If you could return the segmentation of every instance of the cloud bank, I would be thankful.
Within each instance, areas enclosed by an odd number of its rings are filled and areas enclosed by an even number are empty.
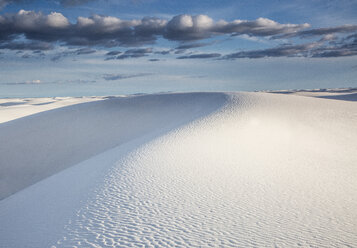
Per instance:
[[[244,34],[258,36],[268,36],[293,33],[310,26],[307,24],[281,24],[265,18],[259,18],[253,21],[237,20],[231,22],[221,21],[215,22],[209,17],[205,15],[189,16],[191,15],[181,15],[173,17],[170,21],[154,17],[146,17],[140,20],[123,20],[116,17],[108,16],[93,15],[89,17],[78,17],[76,22],[72,23],[64,16],[61,13],[53,12],[47,15],[40,12],[20,10],[17,14],[5,14],[0,17],[0,42],[12,40],[16,36],[23,35],[30,40],[35,40],[45,42],[61,42],[67,45],[98,45],[106,47],[123,46],[134,46],[155,42],[158,36],[175,41],[192,41],[199,40],[214,36],[227,34],[231,35],[240,34]]]
[[[305,57],[318,58],[339,57],[352,56],[357,55],[357,35],[356,35],[346,39],[339,43],[336,43],[332,46],[326,45],[322,42],[316,42],[304,44],[296,45],[287,45],[279,46],[274,48],[255,50],[247,51],[243,51],[229,54],[224,56],[223,59],[230,59],[249,58],[254,59],[268,57]]]
[[[0,15],[0,49],[21,50],[51,50],[57,45],[82,47],[74,54],[78,55],[95,53],[94,47],[110,48],[115,47],[140,47],[128,50],[122,53],[115,51],[107,53],[106,59],[122,59],[143,57],[153,53],[152,48],[140,48],[154,43],[160,38],[181,43],[176,49],[176,54],[185,53],[185,49],[198,48],[212,43],[206,42],[198,42],[209,38],[221,36],[230,36],[265,37],[269,39],[288,39],[296,37],[302,38],[313,37],[320,37],[320,42],[283,46],[261,50],[244,51],[228,54],[222,57],[226,59],[293,56],[314,57],[328,57],[351,56],[356,54],[356,39],[357,25],[346,25],[334,27],[311,29],[309,24],[282,24],[266,18],[260,18],[251,21],[245,20],[236,20],[228,22],[224,20],[216,21],[205,15],[178,15],[169,20],[155,17],[145,17],[141,19],[123,20],[117,17],[109,16],[93,15],[89,17],[78,17],[75,22],[70,22],[62,13],[54,12],[47,15],[40,12],[20,10],[19,12]],[[221,58],[221,53],[206,53],[180,56],[179,59],[208,58]],[[70,6],[84,3],[89,1],[71,0],[61,0],[62,4]],[[350,34],[350,36],[337,42],[337,35]],[[0,0],[3,6],[11,1]],[[322,42],[331,42],[328,46]],[[62,56],[58,55],[53,60]]]

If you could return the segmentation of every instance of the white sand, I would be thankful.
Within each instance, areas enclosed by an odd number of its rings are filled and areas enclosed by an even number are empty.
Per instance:
[[[2,123],[30,115],[49,110],[62,107],[76,104],[100,100],[104,100],[106,97],[56,97],[52,98],[8,98],[0,99],[0,123]]]
[[[0,136],[7,135],[7,146],[0,144],[1,175],[13,177],[6,185],[17,184],[17,172],[25,177],[32,172],[43,177],[53,173],[53,164],[66,160],[66,169],[34,184],[0,201],[0,247],[151,247],[352,247],[357,246],[357,144],[357,103],[352,101],[340,101],[280,94],[252,93],[223,94],[219,93],[167,94],[114,99],[72,106],[20,119],[0,125]],[[10,168],[2,165],[5,160],[16,174],[7,174]],[[72,166],[72,156],[83,162]],[[39,169],[39,164],[48,166]]]
[[[321,98],[337,100],[353,101],[357,101],[357,88],[338,88],[334,89],[322,89],[300,90],[288,90],[272,91],[268,91],[266,92],[273,93],[286,94],[302,96],[314,97]]]

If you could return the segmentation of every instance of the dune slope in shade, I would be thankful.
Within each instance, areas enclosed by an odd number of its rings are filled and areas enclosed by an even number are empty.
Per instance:
[[[152,141],[148,137],[139,139],[114,148],[46,179],[0,202],[0,222],[5,224],[0,227],[1,243],[7,247],[37,247],[45,245],[59,247],[125,247],[129,246],[178,247],[218,247],[353,247],[357,245],[357,179],[357,158],[355,141],[357,137],[357,114],[356,103],[322,99],[259,93],[228,94],[229,100],[221,110],[173,131]]]
[[[0,199],[12,194],[44,178],[116,146],[155,132],[161,133],[181,125],[215,110],[224,104],[226,100],[225,95],[220,93],[203,94],[198,92],[190,94],[158,95],[148,95],[133,97],[116,97],[106,100],[80,104],[44,112],[5,123],[0,124],[0,140],[5,142],[0,142]]]

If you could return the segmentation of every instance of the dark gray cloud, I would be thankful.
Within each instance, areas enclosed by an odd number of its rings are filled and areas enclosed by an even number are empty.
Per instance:
[[[148,55],[142,54],[122,54],[124,55],[117,56],[116,59],[121,60],[131,58],[138,58],[143,57]]]
[[[327,50],[319,51],[313,54],[312,57],[317,58],[323,58],[336,57],[340,57],[353,56],[357,55],[357,50],[339,49],[330,49],[332,50]]]
[[[50,43],[46,42],[38,42],[34,41],[28,42],[18,42],[14,41],[16,42],[8,42],[0,43],[0,49],[19,50],[49,50],[53,49],[54,46]]]
[[[275,57],[289,57],[304,56],[306,57],[308,52],[313,48],[317,46],[317,44],[315,43],[308,43],[310,44],[292,45],[288,45],[280,46],[273,48],[257,50],[245,51],[229,54],[223,57],[225,59],[250,58],[254,58]]]
[[[179,49],[174,52],[176,54],[181,54],[186,53],[187,50],[185,49]]]
[[[217,58],[221,56],[221,54],[217,53],[203,53],[201,54],[196,54],[184,56],[177,57],[177,59],[202,59],[213,58]]]
[[[166,55],[171,53],[171,50],[164,50],[162,51],[156,51],[155,54],[157,54]]]
[[[353,38],[355,37],[351,35],[349,39],[344,39],[339,43],[335,43],[333,46],[327,45],[323,42],[314,42],[305,44],[293,45],[286,45],[280,46],[273,48],[257,50],[245,51],[229,54],[224,56],[223,59],[253,58],[276,57],[309,57],[316,58],[339,57],[352,56],[357,55],[357,38]]]
[[[89,48],[82,48],[77,50],[76,49],[75,54],[79,55],[83,55],[95,53],[96,51],[96,50]]]
[[[108,81],[119,80],[133,78],[138,77],[142,77],[150,75],[153,75],[150,73],[137,73],[135,74],[107,74],[103,75],[103,79],[107,80]]]
[[[117,58],[114,56],[109,56],[111,57],[107,57],[103,60],[107,61],[111,60],[115,60]]]
[[[138,48],[136,49],[130,49],[126,51],[125,50],[125,54],[146,54],[151,53],[153,52],[152,48]]]
[[[134,58],[138,58],[142,57],[147,56],[153,52],[152,48],[139,48],[135,49],[130,49],[124,52],[125,53],[121,55],[116,57],[116,59],[121,59]]]
[[[187,53],[187,50],[193,48],[197,48],[206,46],[212,44],[210,43],[182,43],[181,45],[175,48],[176,49],[174,53],[177,54],[183,54]],[[181,56],[180,58],[186,58],[185,56]]]
[[[121,51],[111,51],[107,53],[106,52],[106,56],[113,56],[118,55],[122,53]]]
[[[352,56],[357,55],[357,33],[354,37],[354,35],[348,37],[348,38],[344,39],[339,43],[333,46],[321,47],[313,51],[312,57],[319,58],[335,57],[339,57]]]
[[[85,47],[83,48],[81,48],[73,50],[68,50],[60,52],[54,55],[51,59],[51,61],[55,62],[60,60],[61,59],[71,55],[85,55],[92,54],[96,52],[96,50],[91,48]]]
[[[340,33],[352,33],[357,31],[357,25],[342,25],[342,26],[320,28],[318,28],[306,30],[302,30],[294,33],[290,33],[278,35],[275,36],[274,39],[289,38],[294,37],[307,38],[317,36],[321,36],[332,35]]]
[[[51,59],[51,61],[56,62],[60,60],[63,56],[61,54],[58,54],[54,55]]]
[[[46,55],[43,51],[39,50],[36,50],[32,52],[32,54],[38,57],[42,57],[42,58]]]
[[[302,36],[318,36],[330,34],[341,33],[349,33],[357,31],[357,25],[344,25],[342,26],[332,27],[324,28],[312,29],[298,32],[297,35]]]

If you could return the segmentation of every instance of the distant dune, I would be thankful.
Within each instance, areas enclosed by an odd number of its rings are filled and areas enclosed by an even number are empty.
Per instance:
[[[84,99],[84,103],[77,99],[62,108],[54,98],[47,109],[39,109],[35,99],[27,106],[21,106],[25,99],[2,99],[0,133],[0,210],[0,247],[253,247],[357,247],[357,103],[342,96],[353,92],[331,94],[344,100],[323,99],[321,94],[306,98],[294,92],[283,94],[256,93],[184,93]],[[8,109],[17,110],[17,115]]]
[[[287,94],[305,96],[322,98],[338,100],[353,101],[357,101],[357,88],[339,88],[335,89],[322,89],[300,90],[291,90],[269,91],[265,91],[270,93]]]

